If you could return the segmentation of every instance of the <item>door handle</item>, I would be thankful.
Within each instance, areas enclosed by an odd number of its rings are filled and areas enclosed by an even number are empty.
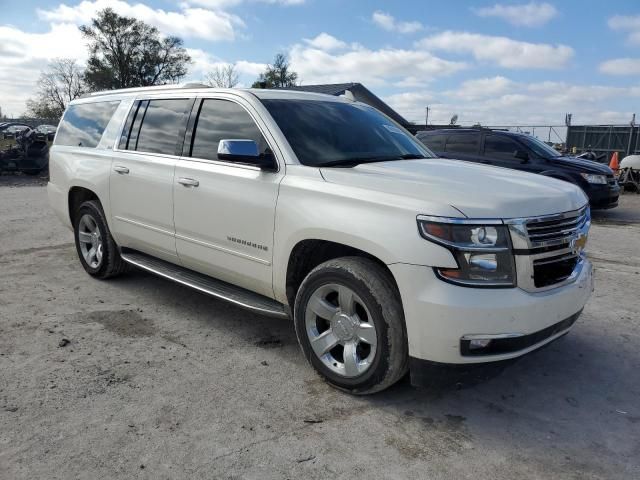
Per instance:
[[[128,174],[129,172],[129,168],[122,166],[115,166],[114,169],[114,171],[120,174]]]
[[[182,177],[178,179],[178,183],[186,187],[198,187],[199,185],[199,181],[191,178],[186,178]]]

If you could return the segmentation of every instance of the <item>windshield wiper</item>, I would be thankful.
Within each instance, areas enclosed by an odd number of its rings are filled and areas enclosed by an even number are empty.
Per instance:
[[[418,154],[403,154],[401,155],[370,157],[355,157],[351,158],[325,162],[317,165],[319,167],[353,167],[365,163],[371,163],[388,161],[412,159],[419,159],[428,158]]]

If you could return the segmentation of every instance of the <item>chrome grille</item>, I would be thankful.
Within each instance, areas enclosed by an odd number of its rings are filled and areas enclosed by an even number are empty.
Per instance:
[[[579,210],[541,217],[505,220],[510,230],[515,256],[518,286],[525,290],[533,292],[546,290],[564,285],[574,280],[582,267],[584,259],[582,249],[579,242],[585,240],[590,226],[591,220],[589,207],[585,206]]]
[[[525,225],[531,248],[542,247],[557,244],[571,243],[571,241],[590,219],[588,206],[584,208],[574,212],[570,212],[550,217],[542,217],[527,220]]]

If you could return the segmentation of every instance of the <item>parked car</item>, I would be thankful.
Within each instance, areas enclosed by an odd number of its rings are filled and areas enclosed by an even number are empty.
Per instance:
[[[171,86],[96,93],[69,104],[51,149],[49,201],[62,222],[73,230],[79,261],[90,276],[105,279],[122,273],[132,265],[260,314],[292,318],[304,356],[332,386],[357,394],[374,393],[392,385],[410,370],[413,384],[427,385],[444,372],[520,357],[568,333],[592,292],[592,268],[583,251],[590,225],[590,209],[583,191],[570,183],[502,168],[438,159],[408,132],[375,108],[345,98],[294,91],[193,88]]]
[[[15,124],[9,126],[2,131],[3,137],[5,139],[15,139],[17,135],[31,128],[27,125],[21,124]]]
[[[21,122],[3,122],[1,123],[0,124],[0,133],[7,129],[8,128],[15,125],[21,125],[28,126],[28,125],[20,123]]]
[[[38,139],[41,139],[47,141],[53,141],[57,128],[56,126],[43,124],[35,128],[36,134]]]
[[[612,171],[608,166],[592,161],[564,155],[538,139],[530,135],[505,131],[484,129],[441,129],[417,132],[416,137],[440,157],[480,163],[540,174],[572,183],[580,187],[587,194],[592,209],[612,208],[617,206],[620,189]]]

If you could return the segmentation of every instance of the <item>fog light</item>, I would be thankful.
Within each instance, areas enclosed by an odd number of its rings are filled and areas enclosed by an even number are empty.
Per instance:
[[[474,340],[470,340],[469,347],[470,350],[476,350],[485,348],[491,343],[491,339],[472,339]]]

